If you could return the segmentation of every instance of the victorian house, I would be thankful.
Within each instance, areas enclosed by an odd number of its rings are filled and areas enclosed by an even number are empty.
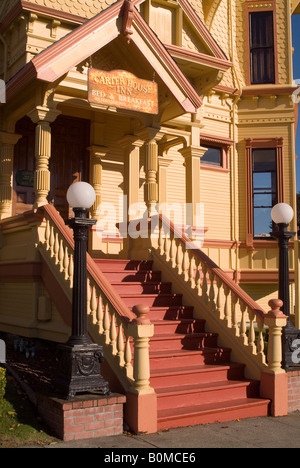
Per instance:
[[[73,215],[65,196],[70,185],[81,180],[92,185],[97,196],[89,215],[98,222],[90,231],[88,259],[88,321],[90,338],[103,346],[105,361],[103,368],[111,387],[126,396],[125,421],[134,431],[154,432],[159,429],[253,416],[288,414],[288,375],[281,366],[280,332],[284,322],[273,299],[278,297],[278,243],[272,237],[271,208],[278,203],[289,203],[296,213],[295,140],[298,86],[293,82],[291,16],[300,12],[299,0],[118,0],[2,0],[0,7],[0,78],[6,83],[0,106],[0,332],[63,343],[70,333],[73,274],[73,238],[64,221]],[[291,312],[299,328],[298,291],[298,242],[296,238],[290,243]],[[147,305],[148,314],[136,320],[135,305]],[[296,232],[296,217],[289,228]],[[263,340],[268,328],[269,344]]]

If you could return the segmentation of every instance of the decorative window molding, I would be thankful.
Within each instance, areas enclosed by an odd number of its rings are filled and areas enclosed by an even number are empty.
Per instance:
[[[248,248],[253,249],[255,241],[254,234],[254,223],[253,214],[254,210],[253,203],[253,149],[276,149],[277,181],[277,203],[281,203],[284,202],[283,164],[283,140],[282,136],[277,138],[255,139],[245,139],[246,159],[246,192],[247,214],[247,221],[246,244]],[[266,238],[267,242],[272,238]]]
[[[247,85],[268,84],[278,84],[279,82],[278,78],[277,41],[277,32],[276,9],[276,0],[270,0],[266,2],[256,1],[245,2],[245,7],[246,43],[247,69]],[[273,37],[274,59],[274,80],[272,83],[258,82],[253,83],[251,77],[251,48],[250,39],[251,35],[250,26],[250,18],[251,14],[262,12],[273,12]]]
[[[213,147],[221,149],[221,160],[220,165],[216,165],[207,163],[201,159],[201,169],[205,169],[217,171],[229,172],[229,158],[228,156],[230,148],[234,143],[232,139],[216,137],[211,135],[201,133],[200,142],[201,146],[206,147]]]

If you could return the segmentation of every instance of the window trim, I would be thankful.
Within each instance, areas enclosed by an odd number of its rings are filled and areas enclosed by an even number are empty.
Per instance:
[[[219,138],[209,135],[201,133],[200,140],[200,145],[203,147],[209,146],[219,148],[221,149],[221,165],[219,166],[206,163],[201,161],[201,169],[213,170],[214,171],[229,172],[229,153],[230,147],[234,144],[233,140],[226,138]]]
[[[262,239],[254,237],[254,224],[253,201],[253,168],[252,161],[253,149],[276,149],[277,177],[277,199],[279,204],[284,202],[283,153],[283,146],[284,140],[281,136],[276,138],[264,139],[250,139],[252,138],[245,139],[246,159],[246,201],[247,205],[246,208],[247,222],[246,243],[247,247],[253,248],[254,242],[259,241]],[[271,238],[264,238],[268,243]]]
[[[269,0],[266,6],[261,2],[255,1],[247,2],[245,5],[245,13],[246,35],[247,62],[247,75],[246,79],[247,83],[247,86],[262,86],[260,85],[270,86],[279,85],[278,72],[278,63],[277,56],[278,58],[277,43],[277,31],[276,8],[276,0]],[[253,13],[263,12],[267,12],[272,10],[273,14],[273,24],[274,46],[274,83],[264,83],[258,84],[256,83],[252,84],[251,79],[251,60],[250,37],[250,14]]]

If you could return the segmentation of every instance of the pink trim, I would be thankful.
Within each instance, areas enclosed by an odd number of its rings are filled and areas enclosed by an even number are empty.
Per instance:
[[[166,48],[172,57],[180,58],[194,62],[203,65],[220,70],[226,71],[233,66],[233,63],[225,59],[217,57],[210,56],[199,52],[193,51],[188,50],[174,45],[165,45]]]

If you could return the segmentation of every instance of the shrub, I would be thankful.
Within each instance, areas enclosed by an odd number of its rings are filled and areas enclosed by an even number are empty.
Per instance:
[[[4,368],[0,367],[0,403],[3,398],[4,398],[6,389],[6,370]]]

